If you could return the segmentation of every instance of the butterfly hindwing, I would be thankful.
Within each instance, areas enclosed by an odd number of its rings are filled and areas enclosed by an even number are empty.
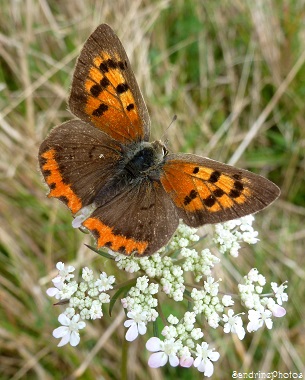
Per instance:
[[[174,205],[159,182],[147,180],[143,180],[138,182],[126,184],[126,185],[117,196],[113,197],[107,204],[97,208],[93,213],[82,225],[91,231],[96,238],[98,247],[107,247],[115,251],[128,255],[134,252],[136,256],[143,256],[150,255],[165,245],[174,233],[178,225],[179,218]]]
[[[120,144],[101,131],[79,120],[71,120],[53,129],[46,139],[41,144],[39,152],[39,161],[41,170],[50,189],[49,197],[54,197],[59,199],[65,203],[74,214],[84,207],[92,203],[95,198],[97,193],[113,175],[115,171],[122,154]]]
[[[148,112],[125,51],[119,39],[108,25],[102,24],[94,31],[85,43],[78,60],[75,69],[69,103],[71,111],[81,119],[100,129],[118,141],[126,144],[136,141],[148,141],[150,130],[150,120]]]
[[[205,224],[218,223],[237,218],[259,211],[266,207],[279,196],[279,188],[268,179],[245,170],[234,167],[206,158],[190,154],[171,154],[166,157],[160,179],[165,190],[169,195],[178,209],[178,213],[185,223],[191,226],[199,226]]]

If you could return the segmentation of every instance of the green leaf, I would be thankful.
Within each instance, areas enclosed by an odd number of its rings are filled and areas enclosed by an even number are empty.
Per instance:
[[[111,317],[112,310],[117,300],[122,293],[127,294],[127,293],[131,287],[135,284],[136,280],[135,278],[132,282],[130,281],[128,281],[128,283],[119,288],[115,294],[113,296],[110,301],[109,308],[109,314]]]
[[[89,245],[85,244],[88,248],[100,255],[108,259],[110,259],[114,260],[114,257],[105,251],[99,250]]]

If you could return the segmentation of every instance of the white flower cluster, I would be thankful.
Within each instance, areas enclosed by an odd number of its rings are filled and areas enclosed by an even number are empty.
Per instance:
[[[240,242],[244,242],[248,244],[253,244],[257,243],[258,239],[257,238],[258,232],[253,229],[252,224],[254,220],[253,215],[249,215],[238,219],[233,220],[223,223],[214,225],[215,231],[214,242],[219,245],[219,251],[224,254],[224,253],[229,252],[231,256],[236,257],[238,256],[238,252],[240,248]]]
[[[193,300],[193,311],[197,314],[203,314],[207,321],[209,325],[213,328],[218,328],[220,321],[220,317],[218,313],[222,313],[224,309],[223,305],[218,297],[219,283],[214,281],[214,278],[208,277],[204,282],[202,291],[195,288],[192,289],[191,296]]]
[[[133,341],[140,335],[146,334],[148,322],[154,322],[158,317],[157,307],[163,307],[156,296],[159,291],[177,302],[188,300],[191,310],[186,312],[181,320],[172,315],[167,318],[167,323],[161,333],[163,340],[156,336],[147,341],[146,348],[152,352],[148,362],[150,367],[160,367],[168,363],[172,366],[195,367],[206,376],[211,376],[214,370],[213,363],[219,359],[219,353],[209,348],[209,344],[203,341],[203,331],[196,324],[196,317],[202,321],[202,316],[209,326],[215,329],[221,327],[224,333],[236,334],[241,341],[245,336],[246,331],[243,325],[246,313],[235,314],[233,297],[218,291],[223,280],[213,278],[212,268],[221,261],[206,248],[199,252],[192,247],[199,238],[195,229],[180,224],[174,237],[168,245],[150,257],[138,258],[112,254],[118,268],[134,274],[140,271],[142,276],[136,275],[132,286],[121,303],[127,314],[127,320],[123,323],[127,329],[125,337],[127,341]],[[102,304],[110,302],[110,296],[106,292],[112,289],[115,278],[103,272],[98,279],[94,279],[93,272],[87,268],[83,269],[81,283],[74,281],[73,267],[58,263],[59,274],[53,280],[54,287],[46,292],[61,302],[66,299],[69,307],[58,317],[62,326],[52,332],[54,336],[61,339],[59,346],[69,343],[74,346],[79,343],[79,330],[85,327],[85,320],[103,317]],[[272,316],[281,317],[286,314],[282,304],[288,300],[286,283],[279,285],[271,282],[272,294],[263,294],[263,288],[266,284],[266,279],[253,268],[238,286],[241,303],[248,311],[247,332],[253,332],[265,325],[268,329],[272,328]],[[236,257],[241,243],[255,244],[258,240],[257,233],[252,226],[253,216],[247,216],[240,219],[227,222],[215,226],[216,233],[214,240],[219,246],[221,254],[227,252]],[[188,271],[191,273],[196,285],[186,282],[185,277],[190,278]],[[120,289],[120,285],[116,283],[116,288]],[[126,286],[124,282],[121,287]]]
[[[136,259],[132,259],[129,257],[121,255],[116,255],[115,258],[116,263],[117,267],[121,270],[124,270],[129,273],[134,273],[140,270],[140,262]]]
[[[158,291],[159,286],[155,283],[149,283],[147,276],[142,276],[137,279],[136,286],[130,289],[126,298],[121,299],[122,306],[128,310],[127,317],[131,319],[125,321],[124,326],[128,328],[126,335],[126,340],[131,341],[135,340],[140,335],[144,335],[147,330],[146,326],[148,322],[155,321],[158,316],[158,312],[154,309],[157,307],[158,303],[157,299],[152,296],[159,292]]]
[[[204,376],[212,376],[214,368],[212,362],[218,360],[220,354],[209,348],[209,346],[206,342],[196,343],[204,335],[200,328],[195,328],[196,318],[196,314],[193,312],[186,312],[183,318],[180,322],[175,316],[171,315],[167,318],[168,325],[164,327],[161,333],[164,337],[164,340],[154,337],[150,338],[146,344],[146,348],[153,353],[150,357],[148,363],[150,367],[155,368],[163,366],[168,362],[174,367],[179,365],[183,367],[191,367],[192,365],[197,368],[200,372],[204,372]]]
[[[196,282],[199,282],[203,276],[210,276],[212,272],[214,265],[220,262],[220,259],[213,255],[209,249],[204,249],[199,253],[194,249],[182,248],[180,252],[181,256],[185,258],[184,262],[182,264],[182,268],[185,272],[190,271],[194,274],[195,278],[194,278]]]
[[[273,324],[272,315],[276,317],[281,317],[285,315],[286,311],[281,305],[284,302],[288,300],[288,295],[284,292],[287,287],[285,283],[279,286],[275,283],[271,283],[271,286],[274,292],[275,299],[266,295],[262,295],[263,287],[266,283],[265,277],[259,273],[257,269],[253,268],[243,280],[243,284],[239,284],[238,287],[240,294],[241,300],[247,309],[249,309],[248,314],[249,324],[248,322],[247,328],[248,332],[256,331],[265,324],[268,329],[271,329]]]
[[[197,229],[195,228],[190,227],[181,222],[178,227],[175,233],[175,234],[168,245],[168,249],[173,250],[182,249],[180,248],[186,247],[193,243],[197,242],[200,238],[197,234]]]
[[[177,301],[182,301],[185,288],[184,283],[183,270],[180,265],[175,265],[172,259],[169,256],[161,257],[160,253],[156,253],[150,257],[138,258],[129,258],[121,257],[116,261],[119,268],[128,271],[128,269],[132,268],[132,270],[138,266],[138,268],[144,271],[146,275],[159,281],[162,286],[162,291],[170,297]]]
[[[168,245],[167,249],[172,251],[179,250],[179,256],[174,259],[168,256],[161,256],[165,251],[165,247],[150,257],[138,258],[131,258],[120,255],[115,259],[118,267],[128,272],[133,273],[140,270],[144,271],[146,275],[159,281],[162,286],[162,291],[176,301],[182,301],[185,289],[184,280],[184,273],[190,271],[194,274],[196,283],[204,276],[211,275],[211,270],[220,260],[211,253],[209,249],[204,249],[199,253],[193,249],[187,247],[200,239],[196,232],[197,230],[180,223],[174,237]],[[181,265],[175,264],[180,257]]]
[[[104,303],[110,303],[110,296],[105,292],[113,288],[112,284],[115,282],[114,276],[107,276],[105,272],[101,273],[98,279],[94,278],[93,271],[86,267],[82,271],[82,281],[79,283],[70,280],[75,276],[71,273],[76,269],[72,266],[67,267],[60,261],[56,266],[59,272],[57,276],[52,280],[54,287],[47,290],[48,295],[54,297],[58,300],[61,300],[60,304],[67,303],[68,305],[64,312],[59,316],[58,321],[63,325],[53,331],[54,338],[62,338],[58,346],[61,346],[69,343],[73,346],[77,345],[80,339],[78,331],[86,326],[84,319],[95,319],[103,317],[102,307]]]

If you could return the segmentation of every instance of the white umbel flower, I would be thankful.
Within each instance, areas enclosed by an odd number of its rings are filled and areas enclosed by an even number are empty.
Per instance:
[[[200,372],[204,372],[204,375],[208,377],[212,376],[214,369],[213,362],[218,360],[220,356],[219,352],[214,352],[214,349],[208,349],[209,345],[205,342],[204,341],[201,345],[197,344],[197,346],[196,353],[197,357],[194,361],[194,367],[196,367]]]
[[[179,359],[177,355],[178,350],[182,349],[182,344],[178,339],[177,341],[173,338],[162,341],[156,337],[152,337],[147,341],[146,346],[147,350],[153,352],[148,361],[148,365],[152,368],[157,368],[165,365],[168,361],[173,368],[179,365]]]
[[[75,346],[79,344],[80,338],[78,330],[83,329],[86,325],[84,321],[79,321],[80,317],[78,314],[73,316],[71,319],[64,314],[59,314],[58,320],[62,325],[54,330],[52,335],[56,338],[62,338],[58,345],[60,347],[69,343],[71,346]]]
[[[268,329],[271,329],[273,324],[271,317],[273,313],[269,310],[262,308],[259,309],[261,310],[249,310],[248,313],[249,322],[247,326],[248,333],[249,332],[257,331],[260,328],[265,324]]]
[[[241,340],[244,338],[245,334],[245,330],[243,327],[243,323],[242,318],[238,315],[234,315],[234,311],[233,309],[229,309],[228,311],[228,315],[223,314],[223,321],[225,322],[224,327],[224,332],[227,333],[231,332],[232,333],[236,333],[239,339]]]
[[[124,326],[128,328],[125,337],[127,341],[133,341],[137,338],[139,334],[142,335],[146,334],[147,329],[146,324],[147,318],[147,314],[146,312],[141,310],[138,311],[134,310],[136,311],[131,311],[127,313],[127,317],[131,319],[124,321]]]

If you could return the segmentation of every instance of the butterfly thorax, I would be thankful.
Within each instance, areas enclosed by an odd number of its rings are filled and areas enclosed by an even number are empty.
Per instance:
[[[162,163],[165,155],[168,153],[166,148],[164,144],[160,141],[155,141],[151,143],[149,142],[142,142],[137,144],[137,149],[133,150],[124,164],[124,171],[128,172],[133,178],[154,177],[154,173]]]
[[[109,202],[118,195],[122,193],[123,190],[131,187],[138,186],[138,183],[159,181],[160,177],[160,171],[164,162],[164,158],[168,152],[164,144],[160,141],[156,141],[151,143],[142,141],[123,148],[126,149],[123,160],[119,163],[116,174],[99,191],[94,201],[96,206],[101,206]]]

